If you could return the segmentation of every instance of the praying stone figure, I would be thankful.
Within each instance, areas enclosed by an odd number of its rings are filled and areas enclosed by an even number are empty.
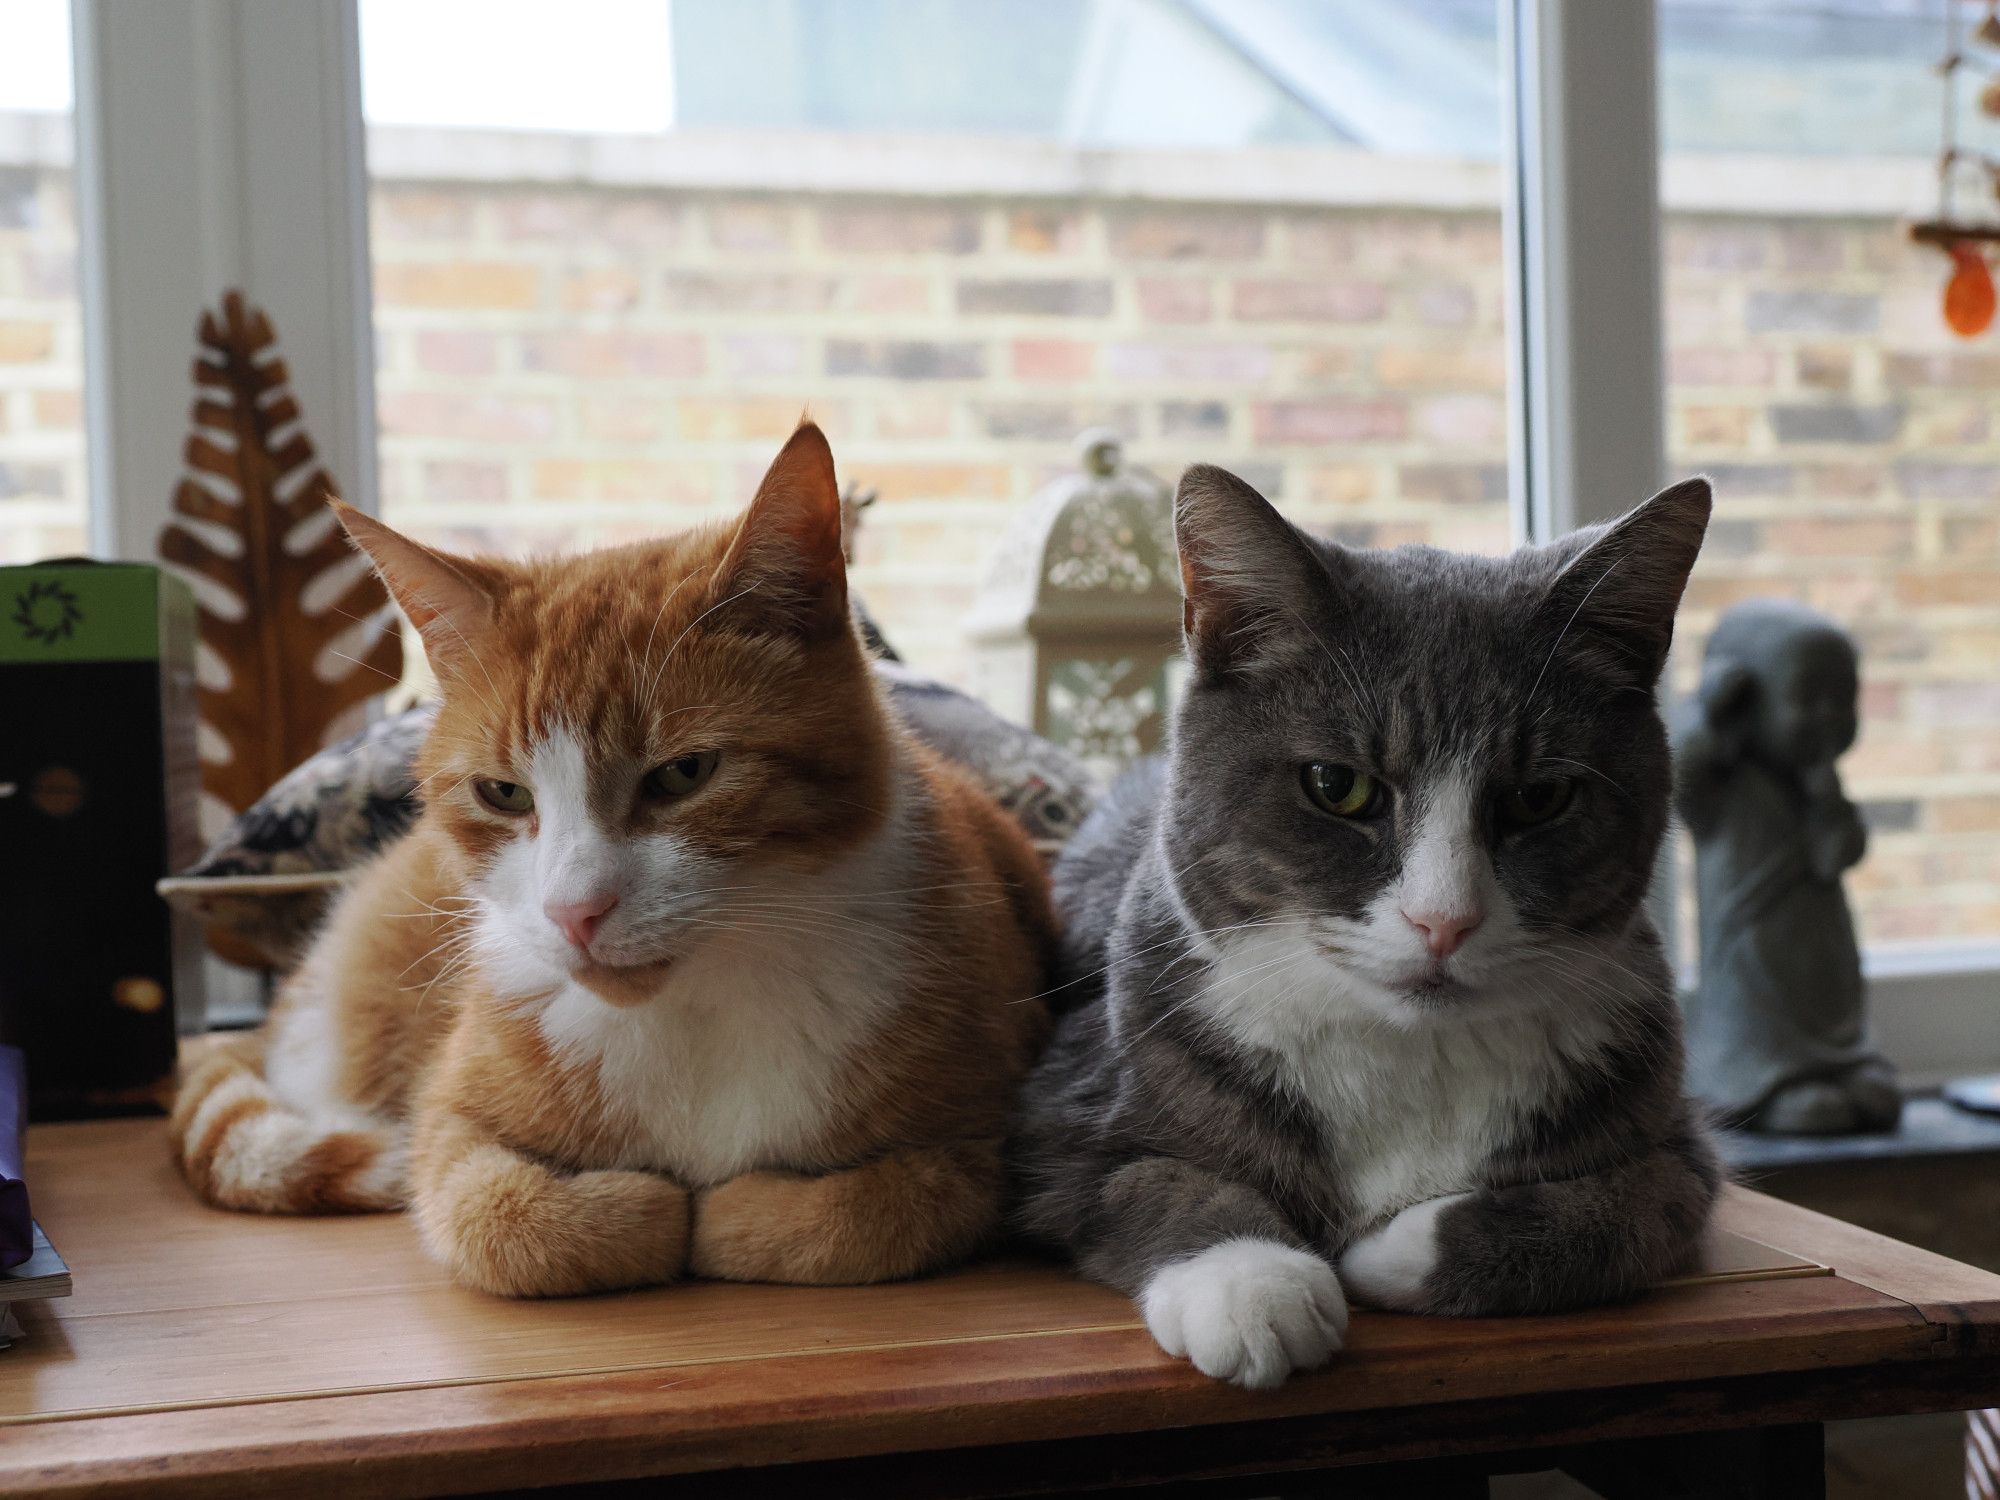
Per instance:
[[[1695,1093],[1729,1122],[1769,1133],[1835,1134],[1890,1129],[1899,1119],[1901,1100],[1892,1070],[1867,1042],[1860,951],[1840,876],[1865,853],[1866,832],[1857,810],[1844,796],[1834,763],[1856,737],[1858,680],[1856,647],[1831,621],[1789,600],[1755,600],[1728,610],[1707,642],[1701,686],[1674,735],[1676,805],[1695,842],[1701,968],[1698,987],[1685,997],[1690,1081]]]

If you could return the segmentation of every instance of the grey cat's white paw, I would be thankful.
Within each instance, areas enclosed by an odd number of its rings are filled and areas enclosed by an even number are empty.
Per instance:
[[[1360,1303],[1380,1309],[1402,1311],[1425,1311],[1425,1286],[1438,1261],[1437,1221],[1444,1210],[1470,1194],[1458,1193],[1418,1203],[1395,1214],[1387,1223],[1351,1244],[1340,1257],[1338,1274]]]
[[[1240,1237],[1158,1270],[1144,1288],[1138,1302],[1148,1329],[1167,1354],[1188,1358],[1202,1373],[1252,1389],[1281,1385],[1290,1373],[1323,1365],[1341,1346],[1348,1322],[1346,1301],[1334,1268],[1315,1255],[1269,1240]]]

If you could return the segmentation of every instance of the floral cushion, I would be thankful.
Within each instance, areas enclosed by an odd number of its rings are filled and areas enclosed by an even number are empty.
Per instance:
[[[242,814],[190,870],[161,884],[162,892],[283,969],[297,959],[343,875],[406,830],[419,811],[412,763],[435,714],[435,705],[423,704],[389,716],[307,759]],[[1091,774],[1068,752],[998,715],[971,697],[895,662],[879,661],[874,665],[896,708],[913,733],[943,756],[971,770],[997,800],[1045,849],[1067,838],[1088,811],[1097,789]]]

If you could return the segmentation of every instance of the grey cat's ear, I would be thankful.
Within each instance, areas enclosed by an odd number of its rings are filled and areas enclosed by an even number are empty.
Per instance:
[[[1308,641],[1306,621],[1322,610],[1330,592],[1327,566],[1307,539],[1249,484],[1220,467],[1196,464],[1183,475],[1175,500],[1176,539],[1184,588],[1184,629],[1190,660],[1203,675],[1217,676],[1274,660]]]
[[[802,421],[769,468],[719,567],[713,588],[717,608],[738,598],[743,601],[727,615],[761,632],[819,637],[848,628],[847,595],[840,497],[830,445],[815,423]]]
[[[1550,587],[1541,609],[1542,618],[1572,659],[1651,689],[1657,681],[1671,644],[1676,613],[1704,536],[1713,501],[1708,479],[1696,477],[1669,487],[1615,521],[1565,538],[1555,546],[1571,553]]]

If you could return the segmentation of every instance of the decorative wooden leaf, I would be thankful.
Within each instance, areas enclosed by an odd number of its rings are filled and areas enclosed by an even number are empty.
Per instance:
[[[336,492],[307,435],[269,319],[232,290],[225,296],[220,317],[204,311],[193,374],[197,389],[185,457],[190,470],[174,495],[175,518],[161,532],[159,551],[197,590],[200,642],[212,658],[198,695],[204,734],[203,789],[235,813],[249,806],[284,774],[320,748],[337,717],[398,680],[402,667],[401,643],[386,591],[344,539],[326,503]],[[228,672],[224,684],[210,682],[217,662]]]

